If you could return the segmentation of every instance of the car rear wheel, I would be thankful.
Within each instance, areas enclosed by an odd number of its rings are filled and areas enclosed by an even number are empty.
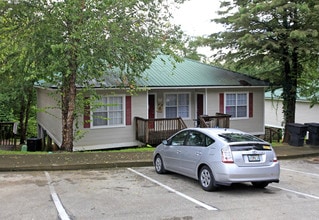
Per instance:
[[[200,170],[199,177],[199,181],[202,188],[203,189],[206,191],[214,191],[218,188],[215,182],[215,180],[211,170],[208,166],[204,165]]]
[[[162,174],[166,173],[166,172],[163,161],[160,155],[157,155],[155,158],[155,164],[154,162],[155,166],[155,169],[158,174]]]
[[[260,189],[267,187],[269,183],[270,182],[252,182],[252,185],[257,188],[262,188]]]

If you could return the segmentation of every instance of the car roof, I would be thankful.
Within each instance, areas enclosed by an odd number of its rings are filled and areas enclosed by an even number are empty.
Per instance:
[[[217,137],[221,134],[227,134],[225,133],[234,134],[243,134],[251,136],[253,136],[253,135],[246,132],[241,131],[236,129],[226,128],[189,128],[184,130],[197,131],[198,131],[203,133],[207,135],[212,137],[216,137],[220,139],[220,137]],[[265,141],[256,137],[256,139],[255,140],[243,141],[232,141],[231,140],[232,144],[241,143],[248,142],[246,143],[260,142],[269,143]]]
[[[227,133],[242,133],[247,134],[249,133],[245,132],[235,129],[227,128],[189,128],[186,130],[192,130],[199,131],[208,135],[215,135]]]

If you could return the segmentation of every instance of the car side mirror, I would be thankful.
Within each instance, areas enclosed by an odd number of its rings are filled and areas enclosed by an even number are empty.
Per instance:
[[[168,141],[167,140],[163,140],[162,143],[162,144],[167,145],[168,143]]]

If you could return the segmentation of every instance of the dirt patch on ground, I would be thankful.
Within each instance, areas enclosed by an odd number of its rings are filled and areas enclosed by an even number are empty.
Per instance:
[[[319,164],[319,157],[313,157],[315,158],[311,158],[307,160],[308,162],[312,163]]]

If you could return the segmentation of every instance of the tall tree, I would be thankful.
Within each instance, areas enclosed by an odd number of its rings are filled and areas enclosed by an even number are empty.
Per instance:
[[[19,121],[20,144],[26,143],[25,142],[27,135],[29,120],[32,111],[31,108],[35,103],[35,95],[33,87],[35,80],[35,78],[32,71],[34,70],[31,52],[26,46],[26,36],[29,36],[30,32],[29,24],[30,22],[25,15],[18,10],[15,10],[3,1],[1,1],[0,4],[0,74],[1,78],[0,85],[0,93],[1,91],[0,102],[1,107],[0,114],[0,121],[2,120]],[[8,16],[8,14],[12,14],[14,16]],[[20,31],[24,29],[23,33]]]
[[[297,88],[301,78],[306,77],[304,65],[310,62],[317,62],[319,43],[318,35],[319,31],[319,2],[314,0],[293,0],[289,1],[275,0],[256,0],[252,1],[248,0],[225,0],[221,2],[219,14],[222,18],[214,19],[215,22],[223,24],[226,29],[222,32],[212,34],[205,42],[213,49],[219,49],[216,58],[239,68],[247,67],[255,70],[260,78],[268,80],[274,84],[283,88],[282,99],[283,97],[283,106],[284,120],[286,124],[295,122],[295,108]],[[287,132],[285,137],[288,137]]]
[[[35,103],[35,92],[33,88],[33,82],[26,79],[21,79],[21,72],[17,72],[20,74],[16,74],[10,71],[0,72],[1,77],[0,86],[0,107],[1,105],[0,114],[0,121],[19,121],[19,128],[20,144],[24,144],[27,138],[27,135],[30,117],[35,116],[35,112],[31,110]],[[17,68],[13,68],[12,70],[17,70]],[[28,74],[25,71],[23,75]]]
[[[4,14],[11,19],[6,26],[10,27],[15,24],[26,23],[21,18],[29,20],[27,26],[14,25],[16,27],[5,30],[12,35],[22,33],[29,27],[29,34],[22,35],[25,43],[25,47],[31,56],[36,73],[41,74],[37,76],[57,85],[61,96],[62,124],[62,148],[69,151],[73,150],[74,130],[74,124],[76,109],[77,85],[86,86],[90,80],[99,78],[111,68],[117,68],[121,71],[118,76],[121,80],[120,84],[131,89],[135,87],[135,80],[150,64],[153,59],[160,51],[169,54],[173,54],[172,46],[176,47],[178,43],[177,39],[180,35],[180,31],[167,22],[170,16],[169,7],[172,1],[164,0],[93,0],[89,1],[83,0],[25,0],[13,1],[7,0],[5,4]],[[176,3],[180,3],[184,0],[175,0]],[[17,18],[17,14],[25,15]]]
[[[300,95],[304,97],[308,97],[306,98],[311,101],[310,107],[312,107],[319,104],[319,57],[317,62],[316,62],[312,60],[309,62],[304,66],[305,72],[307,75],[302,77],[300,81],[301,84],[300,89]]]
[[[204,62],[207,62],[207,57],[203,54],[199,53],[198,50],[201,46],[201,38],[199,37],[186,37],[186,40],[185,38],[184,43],[185,47],[181,49],[182,56],[186,58],[187,58]]]

